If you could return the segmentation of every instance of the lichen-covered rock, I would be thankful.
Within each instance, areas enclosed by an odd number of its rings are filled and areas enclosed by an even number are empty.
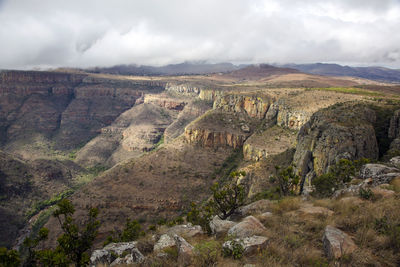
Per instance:
[[[93,251],[93,252],[90,258],[90,266],[106,265],[115,264],[113,265],[119,264],[126,263],[124,264],[139,263],[144,260],[144,256],[142,254],[137,248],[137,242],[122,242],[120,243],[112,243],[106,246],[102,249]]]
[[[337,259],[345,255],[353,252],[357,247],[351,238],[347,234],[340,230],[332,226],[328,225],[325,229],[323,240],[324,250],[327,256],[332,259]]]
[[[252,216],[247,216],[249,217],[244,218],[241,222],[230,228],[228,232],[228,235],[236,237],[241,238],[249,237],[255,235],[262,235],[265,233],[266,229],[262,223],[256,218]]]
[[[163,234],[159,239],[155,245],[154,246],[153,250],[157,253],[162,252],[164,249],[174,247],[176,246],[176,242],[175,242],[174,238],[167,234]]]
[[[177,225],[172,227],[168,229],[166,234],[172,236],[176,235],[188,237],[193,237],[195,236],[204,234],[203,230],[202,230],[201,226],[197,225],[193,225],[189,223],[185,225]]]
[[[271,201],[266,199],[263,199],[256,201],[244,206],[238,208],[235,212],[233,217],[237,218],[241,218],[262,213],[263,213],[270,210],[271,208]]]
[[[375,112],[371,109],[362,104],[339,104],[316,112],[311,118],[301,129],[298,134],[296,150],[293,161],[297,168],[302,178],[302,184],[306,187],[311,187],[311,180],[314,175],[320,175],[327,172],[330,166],[335,164],[339,159],[344,158],[351,160],[365,158],[376,159],[378,156],[378,146],[373,125],[376,118]],[[313,175],[309,175],[307,180],[305,179],[308,173],[313,173]]]
[[[362,166],[360,170],[360,174],[361,178],[365,179],[370,178],[372,179],[372,184],[375,185],[390,183],[391,180],[399,176],[400,176],[400,170],[396,168],[385,166],[387,165],[379,164],[366,164]]]
[[[174,237],[178,250],[178,266],[189,266],[192,262],[192,258],[194,254],[194,247],[181,237],[177,235],[174,236]]]
[[[222,246],[224,250],[233,251],[233,244],[236,243],[240,244],[243,248],[243,254],[247,256],[249,256],[261,251],[263,249],[267,247],[269,239],[266,237],[253,235],[255,236],[234,239],[233,241],[226,241]]]
[[[218,217],[219,216],[214,216],[210,223],[209,223],[212,234],[216,235],[217,237],[226,234],[230,228],[231,228],[238,223],[231,221],[227,220],[223,220]]]

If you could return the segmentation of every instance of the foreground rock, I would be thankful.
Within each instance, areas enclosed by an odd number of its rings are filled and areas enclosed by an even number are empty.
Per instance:
[[[262,199],[263,200],[259,200],[242,207],[238,208],[234,215],[238,217],[244,217],[252,215],[260,214],[270,210],[271,206],[271,202],[270,200]]]
[[[252,216],[249,216],[245,218],[240,222],[228,230],[228,235],[240,238],[250,237],[251,236],[258,235],[262,235],[265,233],[266,229],[262,223],[259,220]]]
[[[175,247],[176,245],[174,238],[167,234],[163,234],[165,235],[162,235],[154,246],[153,250],[157,253],[161,253],[167,248]]]
[[[217,236],[218,237],[223,235],[227,233],[230,228],[231,228],[238,223],[231,221],[227,220],[223,220],[221,219],[217,216],[215,216],[210,222],[210,227],[212,234]]]
[[[124,242],[120,243],[112,243],[106,246],[102,249],[93,251],[93,252],[90,258],[90,266],[110,265],[113,266],[121,264],[126,264],[141,263],[144,259],[143,254],[138,250],[137,246],[137,242]]]
[[[174,238],[175,241],[178,249],[178,266],[188,266],[191,264],[193,255],[194,255],[194,247],[181,237],[177,235],[175,235]]]
[[[178,225],[174,226],[168,230],[166,234],[167,234],[172,237],[175,235],[177,235],[187,237],[193,237],[195,236],[204,234],[204,232],[202,230],[201,226],[197,225],[193,225],[189,223],[186,225]]]
[[[325,229],[323,240],[324,250],[327,256],[331,259],[337,259],[345,255],[353,252],[357,247],[351,238],[347,234],[336,228],[332,226],[328,225]]]
[[[252,237],[241,238],[243,239],[238,238],[233,240],[234,241],[228,241],[224,243],[222,247],[224,251],[230,251],[230,253],[232,253],[234,249],[234,244],[240,244],[243,248],[243,254],[247,256],[254,254],[259,251],[260,251],[265,248],[268,244],[268,238],[263,236],[250,236]]]

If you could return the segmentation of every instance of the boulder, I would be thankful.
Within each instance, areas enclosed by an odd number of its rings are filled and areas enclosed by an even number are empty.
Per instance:
[[[365,179],[370,177],[373,181],[372,182],[373,185],[377,185],[381,184],[388,183],[393,179],[399,176],[400,176],[400,170],[396,168],[387,166],[382,164],[366,164],[361,167],[360,172],[360,176]]]
[[[143,261],[144,257],[141,252],[137,248],[137,242],[122,242],[120,243],[112,243],[106,246],[102,249],[93,251],[93,252],[90,258],[90,266],[117,264],[121,264],[125,263],[128,264],[135,263],[139,263]]]
[[[249,217],[244,218],[241,222],[230,228],[228,232],[228,235],[233,236],[238,238],[242,238],[249,237],[255,235],[262,235],[265,233],[266,229],[262,223],[259,220],[252,216],[247,216]]]
[[[174,238],[167,234],[163,234],[165,235],[162,235],[154,246],[154,252],[158,253],[163,252],[164,249],[172,247],[175,247],[176,245]]]
[[[344,255],[352,253],[357,247],[351,238],[347,234],[340,230],[332,226],[328,225],[325,229],[323,238],[323,242],[324,250],[329,259],[338,259]]]
[[[168,230],[166,233],[172,237],[175,235],[183,236],[188,237],[193,237],[195,236],[204,234],[204,232],[202,230],[201,226],[197,225],[193,225],[189,223],[186,225],[177,225],[170,228]]]
[[[238,223],[231,221],[227,220],[223,220],[218,217],[219,216],[214,216],[212,220],[210,222],[210,226],[212,233],[218,237],[223,235],[227,233],[230,228],[231,228]]]
[[[255,236],[234,239],[233,241],[226,241],[223,245],[223,249],[226,250],[233,251],[233,245],[234,243],[238,243],[242,245],[243,249],[244,249],[243,254],[247,256],[254,254],[259,251],[265,248],[268,244],[268,238],[263,236],[259,236],[253,235]]]
[[[176,243],[178,250],[178,266],[189,266],[192,262],[192,258],[194,254],[194,247],[181,237],[177,235],[174,235],[174,239]]]
[[[379,186],[377,187],[375,187],[371,189],[372,193],[375,195],[382,196],[380,197],[387,198],[392,196],[396,193],[392,190],[389,190],[381,187]]]
[[[394,157],[390,159],[390,163],[396,166],[396,167],[400,167],[400,156],[396,156],[398,157]]]
[[[262,199],[249,204],[245,206],[240,207],[236,210],[234,214],[229,217],[234,220],[239,219],[248,216],[253,215],[260,214],[270,210],[271,205],[271,201],[270,200]]]
[[[274,215],[270,212],[266,212],[258,215],[257,214],[258,219],[262,221],[266,221]]]

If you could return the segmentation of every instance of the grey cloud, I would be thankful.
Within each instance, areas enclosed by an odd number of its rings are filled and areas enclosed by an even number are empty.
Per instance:
[[[141,1],[119,0],[110,1],[102,0],[72,0],[68,1],[54,0],[0,0],[0,68],[20,68],[68,66],[75,67],[106,66],[117,64],[151,64],[158,65],[181,62],[187,60],[205,60],[210,62],[229,61],[236,63],[248,63],[271,62],[281,63],[294,62],[313,62],[317,61],[359,64],[376,64],[400,67],[399,51],[400,35],[400,2],[396,0],[315,0],[296,1],[290,0],[193,0],[189,1],[179,0],[151,0]]]

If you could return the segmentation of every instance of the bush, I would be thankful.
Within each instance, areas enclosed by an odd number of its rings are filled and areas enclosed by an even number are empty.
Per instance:
[[[221,247],[219,243],[216,241],[204,241],[206,242],[199,243],[194,246],[195,250],[195,266],[202,266],[206,267],[209,266],[213,266],[216,264],[220,251]]]
[[[368,200],[372,199],[374,196],[373,191],[372,193],[371,189],[367,188],[368,189],[361,188],[359,192],[359,194],[360,198]]]
[[[211,188],[213,195],[213,199],[212,204],[217,212],[219,213],[218,216],[223,220],[225,219],[234,213],[236,209],[244,204],[245,196],[245,192],[243,186],[237,183],[240,176],[246,175],[245,172],[231,172],[230,176],[231,180],[226,184],[221,187],[219,183],[215,183]]]
[[[8,249],[4,247],[0,247],[0,266],[9,267],[18,267],[20,264],[20,257],[18,252],[14,250],[8,250]]]
[[[193,224],[194,225],[200,225],[204,231],[205,230],[208,234],[211,234],[211,230],[209,224],[211,220],[214,213],[213,207],[212,206],[209,202],[204,205],[200,207],[197,206],[196,203],[192,202],[190,211],[187,214],[187,221]]]
[[[239,241],[233,240],[232,239],[231,248],[231,249],[225,247],[224,249],[223,247],[223,256],[226,257],[231,257],[234,259],[241,259],[243,256],[244,249],[242,245]]]
[[[354,176],[358,173],[361,166],[369,162],[369,160],[363,158],[359,160],[352,161],[345,159],[341,159],[334,165],[330,167],[328,173],[324,174],[313,179],[312,183],[315,188],[314,195],[321,197],[330,197],[333,193],[335,191],[345,186],[345,184],[350,182]]]
[[[295,173],[293,164],[285,169],[282,170],[278,172],[278,170],[281,168],[278,166],[275,167],[278,173],[279,174],[275,177],[271,177],[272,182],[273,181],[277,181],[278,182],[281,196],[295,195],[297,193],[300,180],[300,176]]]

